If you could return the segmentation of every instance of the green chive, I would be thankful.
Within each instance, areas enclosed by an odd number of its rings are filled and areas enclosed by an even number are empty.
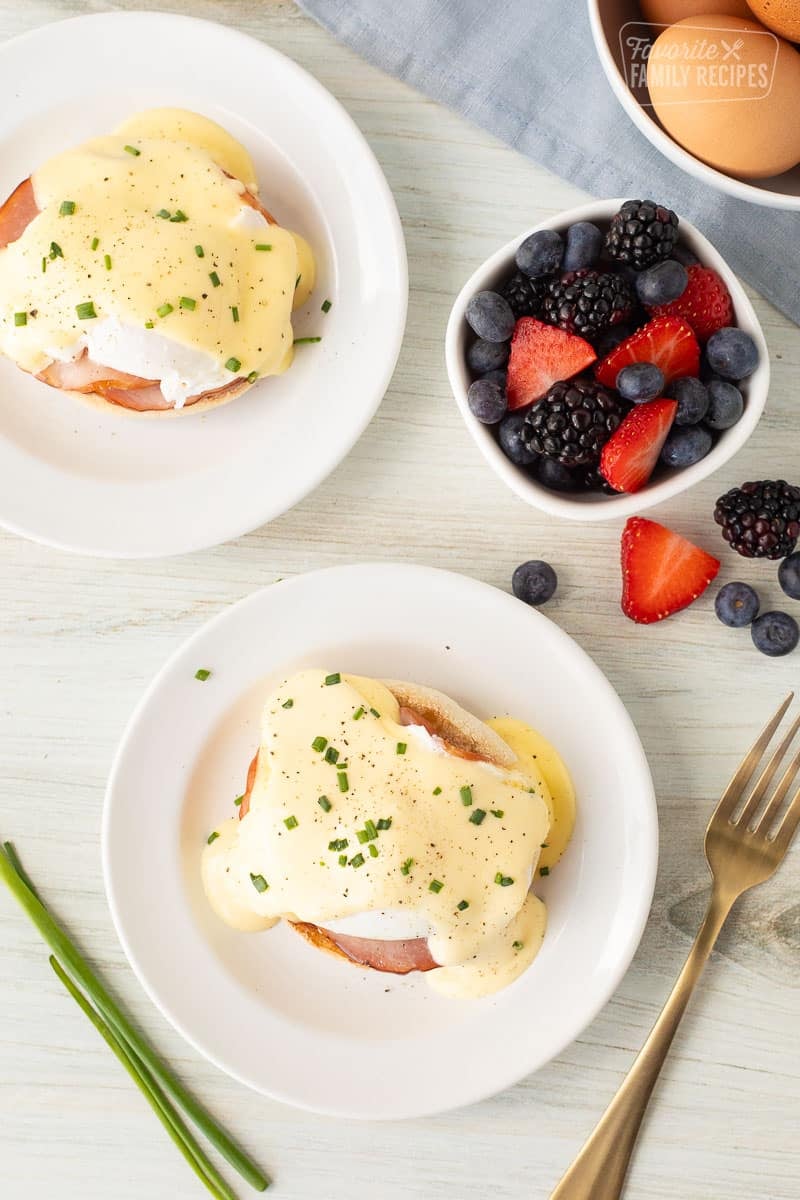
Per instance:
[[[337,673],[330,674],[325,677],[324,682],[326,686],[338,685],[341,681],[341,675],[338,671]]]
[[[144,327],[147,329],[153,329],[154,327],[154,322],[151,320],[149,320],[145,322]]]
[[[318,803],[321,808],[326,812],[331,811],[332,805],[329,799],[324,794],[318,798]]]
[[[353,714],[353,720],[359,720],[364,716],[365,710],[363,706],[360,706]]]
[[[14,315],[14,323],[16,327],[23,327],[27,325],[27,312],[16,312]]]
[[[185,296],[181,296],[179,302],[180,308],[190,311],[194,311],[196,308],[196,300]]]
[[[483,821],[486,815],[486,811],[479,808],[476,808],[470,816],[469,821],[476,825],[480,825]]]
[[[235,374],[241,369],[241,363],[239,359],[231,356],[225,363],[225,368],[229,371]]]
[[[295,290],[296,290],[299,284],[302,277],[302,276],[303,275],[299,274],[296,278],[295,285]]]
[[[212,284],[215,288],[220,286],[220,279],[216,271],[212,271],[209,275],[209,280],[210,278]]]
[[[50,255],[51,261],[58,257],[63,257],[63,251],[59,244],[51,241],[50,248]]]
[[[547,876],[550,874],[550,870],[549,866],[543,866],[539,868],[539,872],[540,876]]]
[[[325,753],[325,761],[331,764],[336,764],[339,758],[339,751],[332,746],[329,746]]]
[[[220,836],[217,831],[213,831],[207,839],[207,844],[212,844]]]
[[[504,810],[500,809],[491,810],[492,815],[499,819],[503,818],[504,814]]]
[[[342,853],[339,857],[338,862],[340,866],[345,866],[347,863],[347,855]]]
[[[512,943],[512,948],[516,951],[522,950],[523,946],[523,942],[516,940]]]
[[[250,873],[250,879],[257,892],[263,893],[267,890],[269,886],[263,875]]]
[[[363,830],[358,830],[356,835],[357,839],[360,844],[366,844],[369,840],[369,835],[365,829]]]
[[[292,698],[288,698],[282,705],[282,708],[287,709],[292,709],[294,702]]]
[[[499,871],[495,876],[495,883],[503,887],[511,886],[514,882],[513,877],[505,876]]]
[[[401,872],[404,876],[408,876],[412,867],[414,863],[413,858],[409,858],[402,864],[401,868]]]
[[[369,710],[371,714],[377,718],[380,718],[381,715],[380,712],[373,707],[372,706]]]
[[[287,830],[291,830],[297,827],[299,823],[295,815],[291,815],[284,819],[284,824]]]
[[[316,736],[311,745],[313,750],[320,752],[324,751],[328,743],[326,738],[321,736]]]
[[[98,237],[93,237],[91,244],[91,250],[94,251],[99,247],[100,242]]]
[[[47,266],[47,258],[43,256],[42,261],[42,273],[46,272]]]
[[[195,253],[198,258],[204,258],[204,251],[203,246],[199,244],[195,246]]]
[[[112,269],[112,260],[110,255],[106,254],[104,257],[104,265],[106,270],[109,271]]]
[[[79,319],[83,320],[96,318],[97,316],[94,306],[94,302],[90,302],[79,303],[76,307],[76,312]]]
[[[235,798],[234,803],[238,808],[242,803],[244,798],[244,794],[243,794]]]
[[[166,317],[174,311],[173,306],[169,303],[165,303],[158,308],[157,309],[157,315],[162,318]]]
[[[365,860],[364,855],[359,852],[350,861],[350,866],[355,868],[359,868],[364,864]]]
[[[435,879],[430,882],[429,887],[429,891],[433,892],[438,894],[443,889],[444,885],[441,881]]]
[[[311,337],[294,338],[293,345],[318,343],[322,341],[322,336],[315,336]]]
[[[377,846],[373,843],[369,843],[369,852],[372,858],[377,858],[379,853]]]
[[[196,680],[205,681],[211,676],[211,670],[207,669],[198,669],[196,672],[194,677]]]
[[[232,319],[234,323],[239,323],[240,318],[239,317],[239,312],[238,307],[232,305],[231,310]]]
[[[247,382],[252,385],[259,377],[258,372],[253,370],[247,377]]]
[[[163,208],[155,213],[158,218],[165,219],[170,219],[171,215],[169,211]]]
[[[329,851],[339,852],[348,848],[348,839],[344,838],[336,839],[329,842],[328,847]]]
[[[175,214],[170,218],[171,223],[185,223],[188,219],[185,213],[180,210],[176,210]]]
[[[441,794],[442,793],[442,789],[439,785],[437,787],[433,789],[433,795],[437,796]]]
[[[462,900],[457,904],[457,908],[460,912],[466,910],[469,906],[469,902],[466,900]]]
[[[131,155],[135,157],[139,157],[141,153],[140,149],[130,145],[125,145],[124,150]]]
[[[332,302],[328,299],[326,299],[321,306],[321,312],[325,313],[329,312],[332,306]]]
[[[340,792],[345,793],[349,790],[349,783],[347,774],[343,771],[339,771],[337,774],[338,785]]]
[[[375,823],[371,820],[367,820],[365,823],[365,830],[369,839],[374,840],[378,835]]]
[[[396,746],[396,753],[399,755],[405,755],[407,748],[407,744],[403,742],[398,742]]]
[[[377,823],[377,829],[380,831],[384,831],[390,829],[392,824],[392,818],[380,818]]]
[[[465,806],[470,806],[473,802],[471,787],[467,785],[460,789],[460,793],[462,804]]]
[[[255,244],[255,250],[257,251],[264,252],[272,250],[272,244]]]
[[[66,200],[61,203],[59,211],[60,215],[65,216],[73,215],[76,210],[76,205],[74,201]]]

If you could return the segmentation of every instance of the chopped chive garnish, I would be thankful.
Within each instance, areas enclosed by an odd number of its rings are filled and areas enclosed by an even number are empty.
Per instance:
[[[341,681],[341,675],[338,671],[337,673],[330,674],[325,677],[324,682],[326,686],[338,685]]]
[[[284,824],[287,830],[291,830],[297,827],[299,823],[295,815],[291,815],[284,819]]]
[[[241,363],[239,359],[231,356],[225,363],[225,368],[232,373],[237,373],[241,367]]]
[[[99,238],[95,236],[91,242],[91,250],[94,251],[99,247],[100,242]]]
[[[369,843],[369,852],[371,857],[377,858],[379,853],[377,846],[373,843]]]
[[[47,266],[47,258],[43,256],[42,261],[42,273],[46,272]]]
[[[239,807],[242,803],[244,798],[244,794],[243,794],[235,798],[234,802],[235,806]]]
[[[469,821],[476,825],[480,825],[483,821],[486,815],[486,811],[479,808],[476,808],[470,816]]]
[[[347,854],[341,854],[338,859],[339,866],[345,866],[347,863]]]
[[[131,145],[125,145],[124,150],[131,155],[137,157],[141,155],[141,150]]]
[[[444,884],[440,881],[435,879],[430,882],[429,887],[429,891],[433,892],[438,894],[443,888]]]
[[[373,707],[372,706],[369,710],[370,713],[377,718],[380,718],[381,715],[379,711]]]
[[[340,756],[338,750],[332,746],[329,746],[325,753],[325,761],[331,764],[336,764]]]
[[[340,792],[345,793],[349,790],[349,783],[347,774],[343,771],[339,771],[337,774],[338,785]]]
[[[366,844],[369,840],[369,835],[365,829],[363,830],[358,830],[356,835],[357,839],[360,844]]]
[[[203,246],[199,244],[195,246],[195,253],[198,258],[204,258],[204,251]]]
[[[321,306],[321,312],[325,313],[329,312],[332,306],[332,302],[328,299],[326,299]]]
[[[512,948],[516,951],[522,950],[523,946],[523,942],[519,941],[520,940],[515,940],[512,944]]]
[[[392,818],[380,818],[377,823],[377,830],[384,831],[390,829],[392,824]]]
[[[316,736],[312,743],[312,749],[318,752],[324,751],[328,743],[326,738],[321,736]]]
[[[360,706],[353,714],[353,720],[359,720],[364,716],[365,710],[363,706]]]
[[[473,802],[471,787],[467,785],[462,787],[460,790],[461,801],[464,806],[470,806]]]
[[[323,795],[318,798],[318,803],[321,808],[326,812],[331,811],[332,805],[330,801],[327,796]]]
[[[396,746],[396,753],[399,755],[405,755],[407,748],[407,743],[402,742],[398,742]]]
[[[79,304],[76,307],[76,312],[79,319],[83,320],[96,318],[97,316],[94,306],[94,303],[90,301]]]
[[[163,208],[159,210],[155,214],[158,218],[165,219],[170,219],[171,213],[167,210]]]
[[[322,338],[321,336],[306,336],[308,337],[294,338],[293,345],[317,343],[321,342]]]
[[[220,279],[216,271],[212,271],[209,275],[209,278],[212,284],[215,288],[220,286]]]
[[[293,698],[289,698],[282,704],[282,708],[287,709],[291,709],[294,704]]]
[[[539,872],[540,876],[547,876],[550,874],[550,870],[549,866],[543,866],[539,868]]]
[[[204,681],[208,679],[211,674],[211,670],[207,669],[198,669],[195,674],[194,678],[197,680]]]
[[[63,257],[63,251],[59,244],[55,242],[51,242],[50,247],[50,255],[51,261],[58,257]]]
[[[239,311],[237,306],[231,306],[231,312],[232,318],[234,323],[239,323],[240,318],[239,315]]]
[[[27,325],[27,312],[16,312],[14,315],[14,323],[16,327],[23,327]]]
[[[493,816],[499,819],[503,818],[504,814],[504,810],[500,809],[492,809],[491,812]]]
[[[147,320],[143,326],[147,329],[153,329],[154,327],[154,322],[151,320]]]
[[[502,874],[501,872],[497,872],[493,881],[500,886],[505,887],[512,885],[514,882],[513,878]]]
[[[378,835],[376,824],[371,820],[367,820],[365,823],[365,830],[369,840],[374,840]]]
[[[174,311],[173,306],[169,303],[165,303],[156,309],[157,315],[162,318],[166,317]]]
[[[259,376],[257,371],[252,371],[247,377],[247,383],[252,384],[257,380]]]
[[[359,852],[350,860],[350,866],[354,868],[359,868],[364,864],[365,860],[363,853]]]
[[[303,275],[299,274],[296,278],[295,285],[295,290],[296,290],[299,284],[302,277],[302,276]]]
[[[250,873],[250,879],[257,892],[262,893],[268,890],[269,886],[263,875]]]
[[[339,852],[348,848],[348,839],[344,838],[336,839],[329,842],[328,847],[329,851]]]
[[[208,836],[207,840],[207,844],[211,844],[221,835],[216,831],[212,831],[212,833]]]
[[[196,308],[196,300],[190,297],[182,296],[179,301],[180,308],[190,311],[194,311]]]
[[[466,910],[469,906],[469,902],[466,900],[462,900],[457,904],[457,908],[460,912]]]
[[[66,216],[73,215],[76,210],[76,205],[74,201],[66,200],[61,203],[59,211],[61,216]]]
[[[180,210],[176,210],[175,214],[169,219],[173,223],[185,223],[188,219],[185,213]]]
[[[437,796],[441,794],[442,793],[442,789],[439,785],[437,787],[433,789],[433,795]]]
[[[401,872],[405,877],[409,874],[414,862],[413,858],[409,858],[402,864],[401,868]]]
[[[255,250],[257,251],[264,252],[272,250],[272,244],[255,244]]]
[[[112,269],[112,260],[110,255],[106,254],[104,257],[104,265],[106,270],[109,271]]]

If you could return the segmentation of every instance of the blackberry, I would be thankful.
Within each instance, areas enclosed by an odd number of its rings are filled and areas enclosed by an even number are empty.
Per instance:
[[[782,480],[774,481],[765,480],[745,483],[739,488],[732,489],[717,500],[713,518],[722,528],[722,537],[743,557],[783,558],[793,551],[800,535],[800,487],[793,486]]]
[[[605,248],[609,256],[619,262],[631,265],[638,271],[671,257],[678,238],[678,216],[669,209],[650,200],[632,200],[626,202],[612,219],[605,240]]]
[[[530,450],[554,460],[568,468],[597,465],[602,447],[618,427],[627,409],[621,400],[601,385],[589,379],[578,379],[570,381],[556,382],[526,416],[522,432],[523,440]]]
[[[541,305],[547,290],[549,280],[545,277],[532,278],[518,271],[496,290],[509,304],[516,319],[526,316],[538,317],[541,312]]]
[[[629,319],[636,304],[630,285],[619,275],[586,269],[563,274],[550,282],[542,306],[542,319],[569,332],[589,337]]]

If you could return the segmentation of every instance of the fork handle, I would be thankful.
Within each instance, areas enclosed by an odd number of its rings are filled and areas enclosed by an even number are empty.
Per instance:
[[[634,1145],[653,1089],[687,1005],[736,897],[722,892],[715,888],[699,932],[671,994],[627,1076],[582,1150],[551,1195],[550,1200],[619,1200]]]

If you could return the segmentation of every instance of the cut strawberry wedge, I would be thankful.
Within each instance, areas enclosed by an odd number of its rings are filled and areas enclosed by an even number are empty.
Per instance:
[[[600,472],[616,491],[631,493],[638,491],[650,478],[675,417],[678,405],[674,400],[658,399],[637,406],[631,410],[603,448],[601,453]]]
[[[716,576],[720,567],[719,560],[666,527],[645,518],[635,517],[626,522],[621,541],[621,563],[623,587],[621,605],[626,616],[638,623],[652,623],[663,619],[688,606],[702,594]]]
[[[517,321],[513,335],[507,376],[507,396],[509,409],[514,410],[530,404],[542,398],[554,382],[570,379],[596,361],[596,353],[592,346],[582,338],[530,317],[523,317]]]
[[[670,316],[659,316],[650,321],[621,343],[596,365],[595,372],[597,379],[606,386],[615,387],[617,377],[622,368],[637,362],[653,363],[661,369],[667,382],[682,376],[698,376],[700,364],[700,347],[692,328],[684,319]]]

